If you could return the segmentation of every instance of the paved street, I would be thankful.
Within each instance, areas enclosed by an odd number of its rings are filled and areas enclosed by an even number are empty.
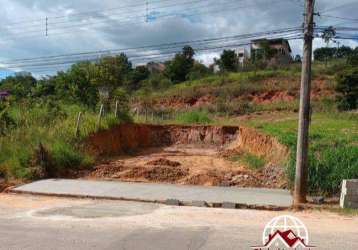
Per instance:
[[[203,200],[209,203],[217,203],[230,202],[239,204],[265,206],[290,207],[292,204],[292,198],[288,190],[248,188],[228,187],[216,187],[190,186],[166,184],[142,183],[132,183],[124,182],[76,180],[56,179],[50,179],[48,180],[43,180],[24,185],[14,189],[16,191],[44,194],[55,194],[94,197],[121,198],[125,198],[130,200],[159,201],[164,201],[168,199],[176,199],[185,202],[189,202]]]
[[[0,194],[0,249],[77,249],[125,249],[129,250],[194,249],[224,250],[229,249],[250,249],[250,246],[260,244],[263,229],[266,223],[274,217],[278,215],[290,214],[299,218],[307,225],[310,235],[310,243],[321,249],[358,249],[358,218],[343,217],[332,213],[312,211],[294,213],[282,211],[280,212],[249,210],[239,210],[185,207],[173,207],[149,203],[79,199],[74,199],[11,194]]]

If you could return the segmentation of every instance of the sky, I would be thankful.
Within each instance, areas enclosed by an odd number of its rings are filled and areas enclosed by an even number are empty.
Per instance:
[[[0,79],[5,74],[9,74],[10,70],[1,69],[8,60],[30,58],[102,50],[109,50],[159,44],[245,34],[299,26],[303,23],[303,0],[148,0],[148,4],[143,0],[101,0],[0,0],[1,7],[0,12]],[[358,0],[317,0],[316,11],[330,16],[316,17],[316,24],[320,26],[337,25],[348,27],[358,27]],[[220,51],[203,51],[197,53],[196,58],[206,64],[212,63],[214,57],[218,57]],[[65,69],[67,65],[56,65],[31,71],[38,75],[51,74],[61,69]],[[302,53],[302,40],[292,40],[290,42],[294,55]],[[340,45],[358,46],[357,40],[342,40]],[[315,39],[314,48],[326,46],[321,39]],[[31,70],[27,68],[12,68],[11,71]],[[48,24],[46,37],[46,16]],[[343,17],[357,20],[341,19]],[[338,46],[332,43],[328,46]]]

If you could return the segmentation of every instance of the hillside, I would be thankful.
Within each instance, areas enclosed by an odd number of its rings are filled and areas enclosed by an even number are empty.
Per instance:
[[[296,135],[297,128],[300,73],[299,67],[295,65],[285,69],[273,70],[265,70],[254,72],[231,73],[218,76],[212,76],[199,80],[185,82],[164,90],[157,91],[145,96],[139,94],[132,100],[137,121],[176,124],[199,123],[221,125],[249,126],[276,137],[281,142],[289,147],[291,152],[288,161],[284,164],[287,168],[287,174],[291,183],[294,177],[294,170]],[[312,120],[310,132],[310,157],[309,190],[313,193],[338,193],[341,179],[358,177],[358,113],[338,111],[336,100],[337,73],[345,69],[343,61],[332,61],[327,66],[322,63],[315,63],[313,70],[312,93]]]

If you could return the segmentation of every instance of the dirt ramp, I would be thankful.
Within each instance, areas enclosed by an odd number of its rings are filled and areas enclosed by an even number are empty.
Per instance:
[[[235,140],[231,142],[227,149],[232,150],[248,152],[258,156],[262,156],[269,161],[274,163],[278,163],[283,161],[287,158],[289,151],[288,147],[282,144],[275,138],[271,136],[264,134],[260,133],[256,130],[251,128],[241,127],[240,126],[238,134],[239,134]]]

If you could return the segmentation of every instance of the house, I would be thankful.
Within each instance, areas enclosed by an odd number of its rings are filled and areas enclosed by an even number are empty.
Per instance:
[[[270,235],[268,240],[264,246],[256,247],[252,247],[256,250],[260,250],[279,249],[290,249],[301,250],[305,249],[308,250],[313,248],[315,247],[306,245],[303,239],[295,235],[295,233],[291,230],[283,231],[277,230],[274,234]]]
[[[248,62],[250,58],[249,53],[245,48],[240,48],[238,49],[237,50],[238,60],[238,64],[240,67],[244,67],[247,62]]]
[[[2,100],[9,96],[10,95],[10,91],[6,90],[0,90],[0,100]]]
[[[287,64],[291,62],[292,62],[292,54],[291,56],[292,51],[289,43],[287,39],[280,38],[278,39],[262,39],[252,40],[251,43],[251,57],[254,61],[257,60],[263,60],[267,62],[272,65],[275,64]],[[268,56],[264,54],[264,51],[265,47],[271,49],[270,54],[270,58],[264,58]]]
[[[151,62],[147,63],[147,68],[150,73],[160,73],[164,72],[165,68],[165,65],[163,63],[157,62]]]

